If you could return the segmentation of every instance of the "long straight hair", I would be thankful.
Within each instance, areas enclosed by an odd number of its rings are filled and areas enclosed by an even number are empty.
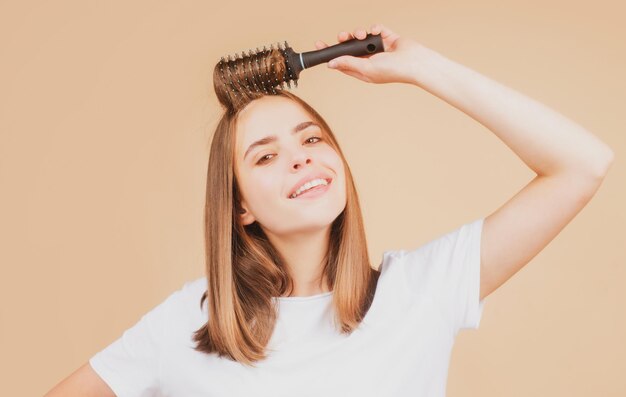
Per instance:
[[[226,87],[220,84],[214,73],[214,83],[216,94],[226,109],[219,121],[212,139],[207,173],[204,227],[207,287],[200,301],[200,308],[206,300],[208,307],[208,318],[206,323],[194,333],[195,350],[220,356],[254,367],[256,362],[267,357],[266,347],[271,337],[277,317],[276,297],[291,293],[294,283],[280,254],[271,243],[257,222],[244,226],[240,220],[241,198],[234,169],[237,116],[247,103],[266,94],[256,94],[237,104],[230,100]],[[380,272],[370,266],[362,214],[352,174],[332,131],[321,115],[302,99],[288,91],[279,90],[274,94],[288,98],[299,104],[322,126],[330,144],[343,160],[346,176],[346,207],[331,225],[330,239],[323,263],[322,278],[330,286],[335,317],[334,322],[338,332],[349,334],[361,323],[373,300]]]

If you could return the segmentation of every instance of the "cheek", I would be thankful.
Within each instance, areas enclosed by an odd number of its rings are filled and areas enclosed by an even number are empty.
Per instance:
[[[337,175],[343,175],[343,163],[340,156],[333,150],[329,148],[329,152],[326,154],[325,159],[326,163],[332,168]]]
[[[269,177],[265,175],[257,180],[258,191],[263,195],[267,196],[268,195],[273,195],[275,192],[278,178],[274,177]]]
[[[268,197],[275,197],[277,189],[279,189],[278,182],[280,180],[277,176],[267,172],[255,172],[250,175],[246,185],[246,195],[249,201],[257,204],[265,202]]]

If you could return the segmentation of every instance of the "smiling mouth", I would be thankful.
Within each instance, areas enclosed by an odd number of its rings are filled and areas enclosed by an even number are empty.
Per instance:
[[[319,185],[312,188],[300,194],[295,197],[288,196],[288,199],[297,199],[297,198],[310,192],[314,192],[321,189],[326,188],[328,188],[331,184],[333,180],[332,178],[325,178],[326,182],[327,180],[327,185]]]

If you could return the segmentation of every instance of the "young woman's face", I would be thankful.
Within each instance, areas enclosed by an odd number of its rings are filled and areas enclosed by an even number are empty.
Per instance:
[[[284,97],[274,96],[265,96],[250,103],[238,116],[235,165],[242,199],[242,205],[246,210],[241,219],[245,225],[258,221],[263,228],[277,235],[311,231],[329,226],[343,210],[346,204],[345,177],[343,163],[338,153],[329,145],[325,132],[305,110],[296,102]],[[291,194],[305,182],[319,178],[332,180],[329,185],[316,188],[295,198],[290,198]],[[252,145],[257,141],[270,136],[276,137],[273,141],[260,145]],[[315,191],[321,188],[326,191]]]

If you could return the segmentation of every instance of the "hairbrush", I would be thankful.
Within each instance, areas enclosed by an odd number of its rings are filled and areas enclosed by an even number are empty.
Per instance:
[[[262,50],[258,48],[254,51],[236,53],[234,57],[229,56],[221,58],[214,71],[214,84],[216,92],[222,103],[236,104],[263,94],[276,94],[278,90],[285,88],[285,82],[290,90],[292,81],[297,88],[300,71],[324,63],[343,55],[359,56],[365,56],[384,51],[382,38],[380,34],[374,35],[370,33],[363,39],[352,39],[323,49],[300,53],[295,52],[286,41],[283,43],[271,44],[269,49],[264,46]],[[223,94],[228,97],[222,98]]]

